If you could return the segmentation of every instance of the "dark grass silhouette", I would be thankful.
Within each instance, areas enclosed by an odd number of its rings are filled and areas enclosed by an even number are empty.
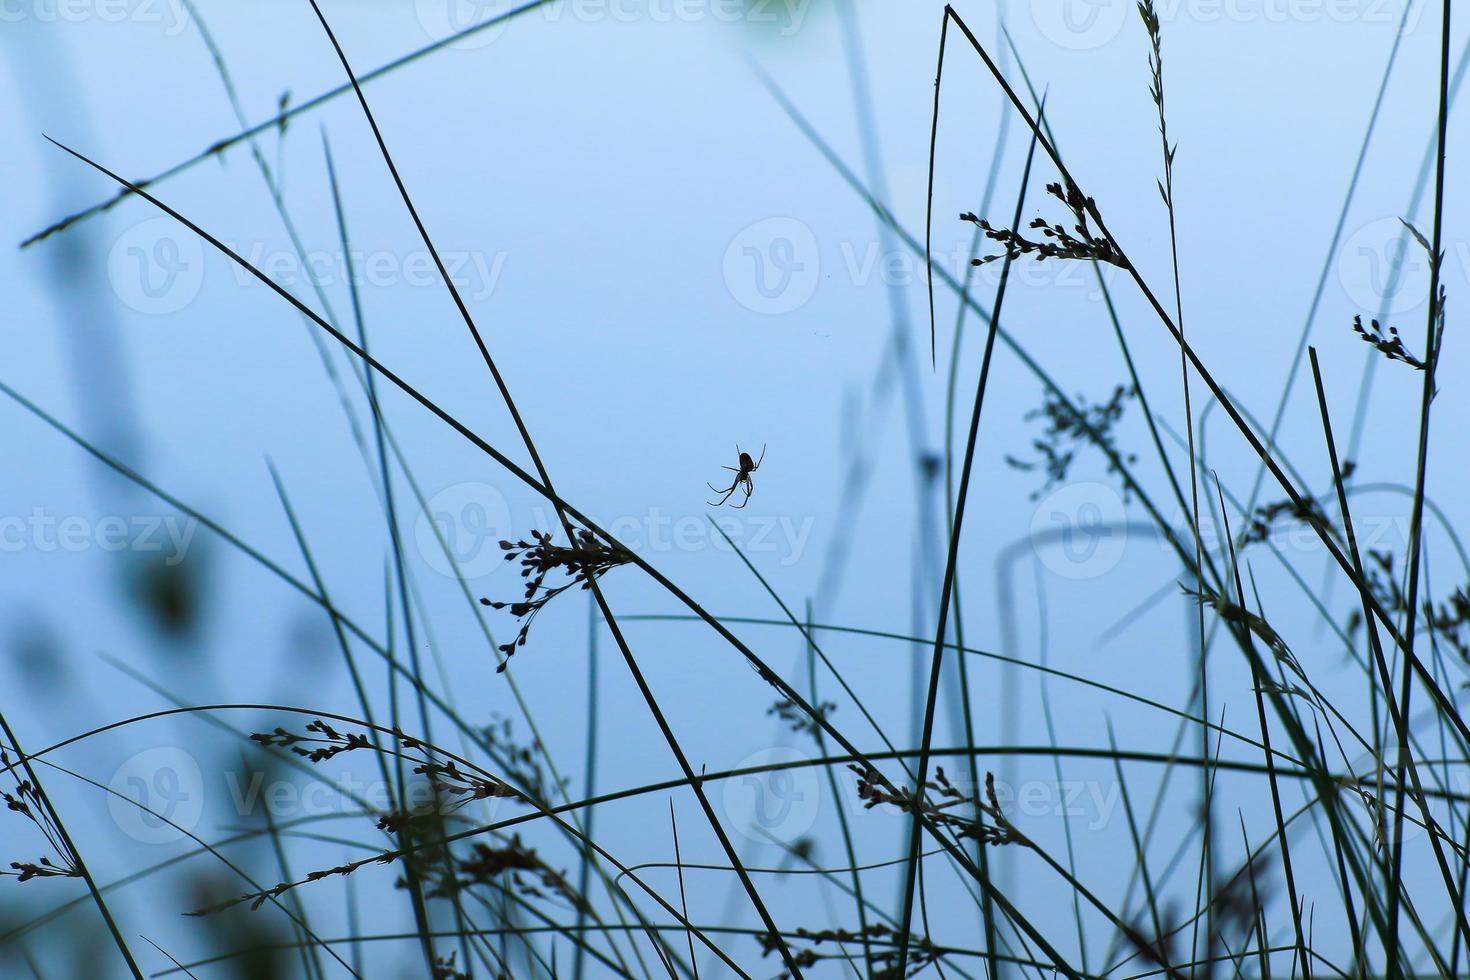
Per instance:
[[[441,41],[360,76],[312,1],[348,82],[249,127],[148,180],[128,181],[75,149],[57,146],[116,183],[114,196],[30,236],[29,247],[134,197],[177,220],[299,313],[324,354],[349,356],[353,382],[327,368],[345,411],[363,397],[371,424],[352,429],[377,481],[392,548],[384,595],[399,624],[382,637],[334,604],[282,479],[274,483],[311,580],[302,579],[0,382],[0,389],[25,411],[292,588],[326,617],[359,706],[357,716],[324,711],[310,703],[199,705],[145,677],[175,708],[117,721],[27,755],[1,717],[0,762],[12,884],[96,914],[120,964],[139,978],[138,943],[115,924],[107,896],[42,785],[65,777],[113,793],[50,758],[62,748],[164,716],[201,717],[243,748],[250,767],[280,767],[310,781],[323,761],[356,758],[381,774],[388,800],[350,799],[363,856],[294,869],[283,844],[320,831],[305,824],[234,828],[230,840],[189,836],[209,868],[191,901],[156,885],[152,900],[178,905],[218,952],[189,960],[144,939],[171,975],[250,961],[264,975],[374,975],[369,946],[417,943],[425,977],[740,975],[976,976],[1461,975],[1470,933],[1463,902],[1470,868],[1470,801],[1453,778],[1470,760],[1470,739],[1447,663],[1470,659],[1470,603],[1464,587],[1434,591],[1424,572],[1430,420],[1449,301],[1442,281],[1451,16],[1444,5],[1431,233],[1405,226],[1432,269],[1422,356],[1367,310],[1337,335],[1367,341],[1369,362],[1423,375],[1413,481],[1404,485],[1410,528],[1403,554],[1361,550],[1350,511],[1358,462],[1341,456],[1316,350],[1307,345],[1325,460],[1289,460],[1274,440],[1286,401],[1269,428],[1257,424],[1197,354],[1185,332],[1171,144],[1165,107],[1163,26],[1151,2],[1138,5],[1163,155],[1158,187],[1169,231],[1173,301],[1165,305],[1065,162],[1023,65],[1024,101],[1011,73],[951,7],[942,19],[930,153],[931,209],[947,45],[983,63],[1030,146],[1009,219],[988,215],[991,193],[956,222],[975,228],[976,264],[1003,263],[994,297],[982,298],[929,257],[933,213],[922,243],[909,232],[769,79],[772,96],[895,240],[927,260],[932,364],[937,368],[936,293],[958,301],[945,424],[952,437],[961,333],[972,313],[985,335],[963,452],[947,437],[940,460],[913,439],[920,492],[943,476],[946,523],[932,532],[937,616],[905,636],[801,619],[729,536],[724,539],[785,618],[716,615],[558,492],[481,329],[453,284],[371,110],[362,86],[438,49]],[[357,100],[384,162],[533,464],[528,471],[375,357],[354,281],[349,328],[318,287],[316,311],[166,201],[168,178],[246,143],[286,226],[291,222],[256,138],[349,91]],[[1100,466],[1179,562],[1163,593],[1188,606],[1197,659],[1191,699],[1170,705],[1131,690],[1127,678],[1101,680],[965,645],[960,599],[962,541],[983,429],[999,412],[1046,425],[1017,469],[1037,471],[1044,495],[1087,464]],[[500,544],[526,580],[522,599],[474,598],[462,577],[457,584],[523,717],[478,724],[420,658],[429,634],[399,532],[398,473],[427,506],[378,398],[386,382],[553,506],[557,527]],[[681,776],[657,783],[597,790],[600,733],[592,717],[580,793],[563,776],[514,680],[513,654],[535,646],[531,622],[588,594],[590,664],[605,628]],[[710,630],[772,690],[751,707],[809,741],[815,758],[711,773],[690,761],[623,628],[631,623]],[[1100,384],[1100,401],[1066,393],[1001,319],[1016,262],[1084,262],[1096,275],[1129,377]],[[1044,684],[1048,745],[976,744],[967,665],[982,658],[1174,719],[1178,727],[1150,749],[1059,745]],[[990,766],[1025,759],[1106,765],[1121,792],[1132,859],[1127,882],[1083,880],[1069,826],[1063,855],[1009,814]],[[815,766],[835,799],[902,818],[902,846],[876,853],[839,807],[832,839],[788,842],[779,867],[748,865],[709,793],[726,780]],[[1363,691],[1352,701],[1329,698],[1328,667],[1273,624],[1250,563],[1268,555],[1301,577],[1271,538],[1285,524],[1313,535],[1352,594],[1344,623],[1317,605]],[[912,739],[892,736],[822,643],[867,633],[920,657]],[[1155,410],[1137,373],[1102,267],[1118,269],[1179,351],[1185,419],[1182,436]],[[628,865],[593,834],[597,806],[670,794],[669,862]],[[1202,387],[1255,457],[1261,476],[1242,501],[1206,459],[1191,395]],[[600,583],[613,570],[647,578],[687,611],[676,615],[616,614]],[[1013,353],[1043,388],[1041,407],[984,404],[996,346]],[[1210,672],[1228,659],[1249,673],[1254,712],[1248,730],[1216,722]],[[1060,915],[1025,910],[997,865],[1016,854],[1068,894]],[[786,920],[770,897],[794,881],[817,882],[847,925]],[[413,929],[390,933],[362,930],[356,910],[368,888],[407,893]],[[1194,832],[1172,849],[1159,830],[1169,780],[1199,779]],[[801,641],[806,675],[786,677],[732,629],[748,623]],[[742,907],[725,921],[692,916],[690,896],[705,875],[731,879]],[[693,861],[671,798],[689,792],[719,850],[717,862]],[[941,691],[955,677],[963,694],[965,745],[935,744]],[[238,838],[269,844],[274,884],[227,858],[222,847]],[[325,934],[317,895],[347,895],[349,934]],[[741,454],[723,498],[750,497],[762,455]],[[375,702],[357,657],[365,649],[387,670],[388,705]],[[349,252],[348,216],[325,137],[323,147],[342,249]],[[1130,790],[1128,771],[1156,768],[1163,784],[1150,802]],[[49,912],[0,935],[5,945],[46,924]],[[275,719],[265,731],[235,726],[240,714]],[[1054,217],[1023,222],[1030,196]],[[464,33],[479,31],[540,5],[531,2]],[[278,912],[286,931],[266,933],[257,921]],[[343,839],[320,834],[321,854],[339,854]],[[884,371],[912,372],[914,362],[895,357]],[[1163,503],[1177,504],[1183,528],[1165,519]],[[937,921],[959,901],[974,913]],[[1332,476],[1313,492],[1303,473]],[[1257,503],[1266,475],[1276,499]],[[849,480],[843,509],[862,494]]]

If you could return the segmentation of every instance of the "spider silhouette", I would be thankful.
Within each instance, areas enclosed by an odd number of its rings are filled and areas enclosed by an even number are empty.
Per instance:
[[[736,474],[730,487],[721,489],[707,483],[711,490],[724,495],[717,501],[708,501],[711,506],[721,506],[738,490],[743,489],[746,494],[742,503],[731,505],[735,510],[747,506],[754,489],[750,474],[759,468],[764,457],[765,449],[764,444],[759,459],[753,460],[749,454],[740,450],[737,444],[738,468],[725,466],[721,467]]]

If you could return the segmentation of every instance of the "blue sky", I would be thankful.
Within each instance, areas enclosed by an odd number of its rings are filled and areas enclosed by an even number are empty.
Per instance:
[[[720,615],[781,619],[781,611],[707,523],[709,490],[741,449],[767,452],[748,509],[717,513],[793,610],[815,594],[834,541],[848,549],[840,592],[820,598],[825,622],[900,633],[931,629],[938,577],[911,574],[917,537],[911,436],[890,357],[896,309],[907,324],[927,446],[939,447],[957,301],[940,288],[938,371],[930,369],[923,261],[887,232],[762,87],[764,70],[862,179],[869,182],[837,0],[750,2],[555,2],[371,83],[365,90],[402,174],[503,372],[559,490]],[[1439,10],[1410,10],[1376,130],[1336,247],[1332,236],[1402,13],[1401,0],[1178,0],[1161,4],[1187,334],[1236,401],[1269,422],[1324,264],[1327,276],[1312,329],[1344,442],[1367,349],[1350,331],[1353,314],[1376,315],[1395,250],[1412,191],[1434,120]],[[138,200],[36,248],[0,252],[0,378],[301,577],[308,573],[269,475],[278,471],[335,604],[382,636],[388,541],[375,488],[310,330],[283,302]],[[322,614],[215,535],[119,480],[8,400],[0,512],[7,520],[1,602],[17,638],[47,635],[51,680],[12,656],[0,669],[5,714],[31,749],[166,702],[98,657],[116,658],[191,702],[285,703],[353,714],[353,695]],[[351,265],[377,356],[523,466],[529,458],[395,191],[358,106],[349,96],[308,112],[260,140],[308,257],[306,272],[243,146],[157,186],[160,196],[320,309],[311,275],[345,323]],[[1082,571],[1043,534],[1058,523],[1146,519],[1094,452],[1082,451],[1066,485],[1032,499],[1044,479],[1003,462],[1032,454],[1041,383],[1004,347],[993,366],[960,560],[967,642],[1184,705],[1191,667],[1185,600],[1170,596],[1108,642],[1098,636],[1180,573],[1159,541],[1120,529]],[[6,185],[0,220],[12,245],[64,214],[112,195],[110,183],[45,142],[44,133],[131,177],[155,174],[239,129],[193,15],[171,2],[27,0],[0,7]],[[1171,272],[1144,33],[1130,3],[958,5],[987,45],[1003,17],[1072,170],[1156,290]],[[630,621],[626,631],[691,759],[713,771],[812,745],[763,713],[773,697],[731,650],[698,625]],[[519,586],[492,542],[548,525],[554,515],[521,485],[398,392],[383,407],[420,487],[456,544],[472,594],[511,597]],[[922,237],[940,4],[856,6],[886,202],[903,228]],[[1002,323],[1068,392],[1102,402],[1127,375],[1093,277],[1078,265],[1017,266]],[[342,73],[307,4],[203,2],[200,8],[252,122],[341,84]],[[933,241],[940,266],[963,277],[974,229],[956,216],[980,208],[1003,106],[981,63],[951,31],[938,139]],[[401,532],[445,673],[437,685],[482,724],[519,710],[425,521],[406,515]],[[549,606],[511,671],[566,774],[581,774],[587,676],[585,596]],[[159,747],[201,760],[199,832],[235,825],[217,768],[239,755],[229,738],[189,718],[149,722],[64,750],[66,762],[102,782],[156,772]],[[1060,852],[1063,782],[1099,814],[1074,845],[1084,878],[1113,883],[1129,868],[1110,767],[1012,758],[989,763],[1017,784],[1041,786],[1028,828]],[[604,788],[669,778],[677,771],[609,639],[601,637]],[[497,8],[329,3],[325,11],[359,73]],[[185,555],[205,575],[206,617],[197,634],[162,642],[120,584],[135,551]],[[1127,746],[1163,750],[1176,721],[1074,684],[1052,682],[1051,716],[1059,744]],[[1365,484],[1411,483],[1419,376],[1379,364],[1359,456]],[[825,647],[891,732],[908,733],[915,646],[833,633]],[[1183,433],[1177,347],[1121,274],[1108,280],[1152,408]],[[1048,740],[1037,675],[975,664],[977,742]],[[1331,685],[1354,689],[1334,641],[1277,560],[1251,557],[1267,612]],[[178,851],[179,841],[139,841],[90,788],[54,778],[109,880]],[[1446,383],[1437,399],[1429,493],[1454,523],[1467,517],[1456,423],[1470,408],[1464,387]],[[612,806],[598,816],[606,845],[628,863],[669,859],[665,795]],[[1308,487],[1330,485],[1309,375],[1299,366],[1280,441]],[[172,914],[186,903],[138,893],[120,904],[129,923],[183,957],[204,943]],[[1249,448],[1216,410],[1199,430],[1224,487],[1244,499],[1256,477]],[[679,612],[659,589],[627,568],[608,575],[607,594],[620,616]],[[1012,116],[988,218],[1009,222],[1026,152],[1025,128]],[[1423,339],[1425,265],[1409,251],[1403,292],[1385,300],[1413,350]],[[1042,921],[1068,922],[1055,881],[1022,860],[1003,872]],[[1444,240],[1451,319],[1470,259],[1453,166]],[[792,630],[745,625],[738,632],[788,676],[805,678],[805,653]],[[1365,491],[1357,518],[1402,548],[1407,497]],[[754,921],[723,876],[706,874],[693,894],[701,916]],[[777,864],[781,851],[746,838],[752,797],[738,786],[719,796],[751,864]],[[1220,665],[1214,709],[1251,722],[1250,681],[1234,662]],[[968,416],[984,332],[971,316],[960,352],[958,430]],[[814,779],[760,792],[797,794],[815,829],[835,819],[827,784]],[[1151,487],[1164,486],[1135,405],[1119,429]],[[1436,594],[1464,579],[1447,537],[1432,528],[1428,546]],[[342,259],[322,155],[330,140],[354,249]],[[859,443],[871,465],[861,510],[840,507],[844,467]],[[773,908],[790,923],[821,905],[814,887],[771,885]],[[692,796],[676,797],[687,851],[718,858]],[[1300,538],[1281,542],[1314,593],[1323,591],[1324,555]],[[902,821],[867,813],[861,832],[877,854],[895,855]],[[1161,817],[1171,847],[1193,825],[1188,792],[1176,790]],[[1039,158],[1023,214],[1061,220]],[[31,909],[60,900],[68,883],[26,883]],[[835,716],[865,747],[879,744],[850,704]],[[328,359],[368,419],[348,361],[327,342]],[[396,896],[367,909],[377,924],[406,921]],[[242,729],[282,722],[260,710],[227,718]],[[323,894],[313,914],[340,920],[340,902]],[[297,867],[342,856],[302,846]],[[486,619],[501,643],[515,630],[504,614]],[[1339,582],[1329,602],[1341,622],[1349,595]],[[998,264],[976,279],[987,308]],[[957,742],[946,705],[936,740]],[[54,929],[31,948],[56,957]],[[1462,353],[1449,331],[1445,366]]]

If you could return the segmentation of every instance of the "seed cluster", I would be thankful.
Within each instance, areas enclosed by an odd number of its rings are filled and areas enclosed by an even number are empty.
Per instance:
[[[1059,223],[1050,223],[1041,218],[1033,219],[1028,228],[1041,231],[1041,239],[1029,239],[1019,231],[995,227],[988,221],[968,211],[960,215],[960,219],[977,225],[988,238],[1002,245],[1006,251],[997,255],[983,256],[972,260],[972,265],[980,266],[1003,258],[1015,258],[1034,253],[1037,259],[1088,259],[1126,268],[1126,262],[1109,239],[1094,236],[1088,222],[1088,211],[1094,207],[1094,200],[1082,194],[1075,184],[1069,182],[1065,189],[1058,181],[1046,185],[1047,193],[1063,203],[1072,214],[1074,222],[1072,232]]]
[[[524,599],[510,603],[481,597],[481,604],[496,609],[508,609],[521,623],[516,638],[498,647],[507,659],[497,667],[497,672],[504,672],[517,649],[525,645],[531,624],[540,612],[553,598],[574,587],[589,589],[593,581],[613,568],[631,561],[632,555],[616,543],[606,543],[586,529],[575,527],[573,543],[569,545],[555,545],[550,532],[531,531],[532,541],[499,541],[507,561],[520,561],[521,575],[526,581]],[[554,572],[563,575],[568,580],[557,586],[546,586],[546,578]]]

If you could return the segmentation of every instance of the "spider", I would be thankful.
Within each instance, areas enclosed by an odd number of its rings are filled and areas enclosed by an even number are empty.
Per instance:
[[[759,459],[753,460],[749,454],[740,450],[737,444],[738,468],[726,466],[722,467],[736,474],[730,487],[722,490],[707,483],[711,490],[724,495],[717,501],[709,501],[711,506],[722,506],[738,489],[743,489],[746,495],[743,503],[732,505],[736,510],[745,507],[748,503],[754,489],[750,474],[759,468],[764,457],[765,449],[764,444]]]

